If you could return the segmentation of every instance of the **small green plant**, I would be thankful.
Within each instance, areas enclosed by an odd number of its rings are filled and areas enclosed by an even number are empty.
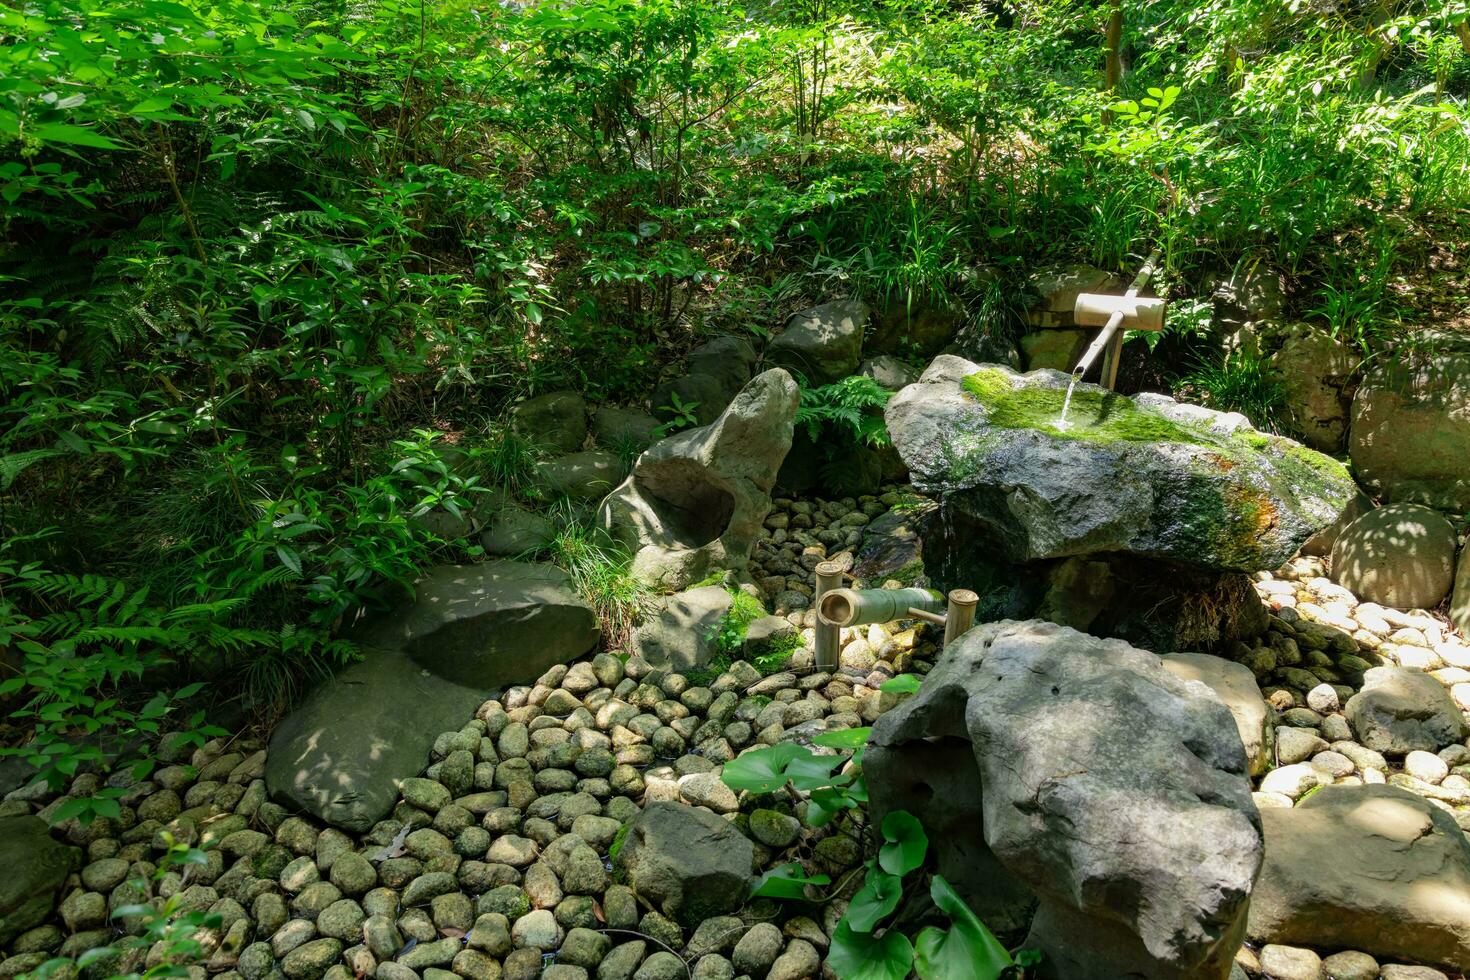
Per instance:
[[[676,392],[670,392],[670,403],[659,408],[671,417],[654,428],[653,432],[655,439],[660,439],[681,430],[697,426],[698,422],[697,410],[700,402],[684,402]]]
[[[55,958],[43,963],[31,976],[38,980],[62,980],[90,967],[109,969],[127,952],[132,951],[140,961],[145,950],[151,964],[140,972],[106,973],[110,980],[154,980],[158,978],[187,976],[191,965],[199,964],[207,956],[200,938],[202,931],[219,929],[222,923],[221,915],[202,909],[187,909],[184,903],[184,894],[194,868],[207,866],[208,861],[203,849],[175,840],[168,831],[161,831],[166,849],[151,876],[152,883],[157,884],[170,874],[178,873],[181,880],[172,894],[160,904],[146,903],[123,905],[112,911],[111,918],[118,921],[133,920],[141,927],[139,932],[111,944],[90,949],[75,960]],[[136,894],[146,896],[152,890],[148,881],[136,879],[129,884]]]
[[[880,412],[892,395],[871,378],[861,375],[855,375],[830,384],[818,387],[801,387],[796,423],[804,428],[809,438],[820,446],[828,445],[830,439],[837,439],[842,446],[863,445],[876,448],[888,445],[890,441]]]
[[[570,574],[575,590],[591,603],[601,623],[605,640],[609,647],[624,646],[648,597],[648,590],[631,573],[631,559],[624,548],[605,532],[585,520],[570,517],[558,523],[560,528],[546,549],[546,558]]]
[[[1221,411],[1239,412],[1247,417],[1256,428],[1279,433],[1284,425],[1285,393],[1279,382],[1270,376],[1262,359],[1237,350],[1219,361],[1198,359],[1195,367],[1180,380],[1182,390],[1208,407]]]

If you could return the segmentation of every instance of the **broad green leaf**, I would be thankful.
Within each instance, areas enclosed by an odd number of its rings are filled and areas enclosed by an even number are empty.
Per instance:
[[[932,926],[923,930],[917,940],[915,968],[920,980],[997,980],[1005,969],[1013,965],[1011,958],[1005,949],[941,875],[935,875],[931,884],[931,897],[937,907],[952,918],[951,928],[945,931]]]
[[[732,789],[760,793],[769,793],[778,790],[787,782],[786,767],[798,754],[810,752],[793,743],[781,743],[775,746],[747,752],[726,763],[721,774],[722,781]]]
[[[825,875],[808,876],[801,863],[793,862],[769,870],[754,883],[749,897],[768,897],[786,899],[806,899],[805,887],[809,885],[821,886],[831,884],[831,879]]]
[[[856,749],[865,745],[871,732],[871,727],[859,727],[842,730],[822,733],[812,739],[813,743],[824,747],[842,749]]]
[[[819,756],[803,748],[786,766],[786,777],[797,790],[810,791],[830,785],[834,780],[832,770],[846,762],[846,758],[841,756]]]
[[[882,919],[894,911],[902,895],[902,880],[898,877],[879,870],[870,869],[862,886],[851,900],[844,919],[856,932],[867,933],[872,931]]]
[[[867,934],[855,932],[845,918],[833,933],[828,963],[841,980],[904,980],[908,975],[914,961],[914,948],[907,938],[895,930],[890,930],[879,939]]]
[[[881,692],[896,693],[911,693],[919,691],[921,680],[917,675],[909,674],[902,674],[883,683],[879,688]]]
[[[101,149],[121,149],[122,146],[101,133],[85,127],[70,124],[56,123],[46,123],[33,126],[29,131],[32,136],[43,142],[66,144]]]
[[[923,864],[928,845],[927,836],[919,820],[907,811],[897,810],[886,815],[881,828],[885,842],[879,849],[878,864],[890,874],[901,877],[918,868]]]

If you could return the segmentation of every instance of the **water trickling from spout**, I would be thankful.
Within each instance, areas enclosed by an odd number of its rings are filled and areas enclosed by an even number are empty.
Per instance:
[[[1062,430],[1067,429],[1067,417],[1071,400],[1075,386],[1080,375],[1074,372],[1071,376],[1065,395],[1060,417],[1056,427]]]

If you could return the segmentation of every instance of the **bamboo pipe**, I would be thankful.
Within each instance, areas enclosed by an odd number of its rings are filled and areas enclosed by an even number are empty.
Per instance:
[[[1112,312],[1098,336],[1087,349],[1072,373],[1079,378],[1085,374],[1099,354],[1108,347],[1123,322],[1125,314],[1124,308],[1120,307]],[[1148,282],[1155,270],[1155,266],[1160,256],[1158,249],[1154,249],[1125,293],[1124,298],[1134,298]]]
[[[943,646],[947,647],[951,642],[961,636],[973,626],[979,598],[975,592],[967,589],[954,589],[949,592]]]
[[[823,595],[818,605],[818,620],[832,625],[834,629],[885,622],[910,616],[915,609],[922,612],[937,613],[944,605],[944,597],[938,591],[922,588],[868,590],[836,589]]]
[[[819,613],[814,632],[814,664],[818,671],[835,671],[839,664],[840,640],[840,627],[827,622],[820,614],[821,605],[828,594],[841,588],[844,575],[844,568],[838,562],[820,562],[815,569],[815,601]]]

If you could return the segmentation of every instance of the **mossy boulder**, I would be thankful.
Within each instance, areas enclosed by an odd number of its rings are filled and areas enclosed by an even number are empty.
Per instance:
[[[1256,431],[1242,415],[1217,412],[1147,393],[1129,398],[1087,383],[1075,386],[1066,420],[1061,420],[1069,376],[1046,370],[1023,374],[946,355],[935,359],[918,382],[896,395],[885,412],[888,428],[920,492],[942,496],[951,511],[979,527],[1009,561],[1020,562],[1108,553],[1140,555],[1218,571],[1249,571],[1274,567],[1289,559],[1309,536],[1334,522],[1353,499],[1355,487],[1343,465],[1286,438]]]
[[[51,837],[46,823],[35,816],[22,815],[0,818],[0,867],[6,871],[0,885],[0,945],[8,944],[21,933],[42,923],[50,913],[74,863],[75,850]]]

